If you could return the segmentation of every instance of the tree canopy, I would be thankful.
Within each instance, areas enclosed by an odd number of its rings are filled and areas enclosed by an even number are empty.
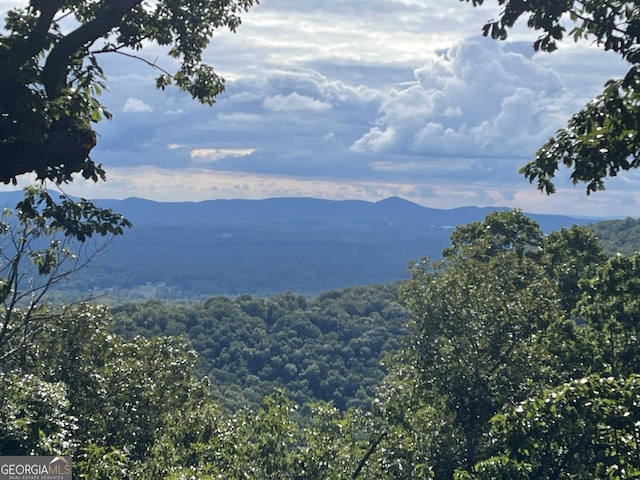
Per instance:
[[[502,40],[507,39],[509,30],[523,17],[528,27],[541,32],[534,44],[534,49],[549,52],[555,51],[561,41],[568,37],[576,41],[585,40],[621,56],[629,65],[629,70],[623,78],[609,80],[601,93],[570,119],[566,128],[561,129],[539,149],[534,160],[523,167],[520,172],[531,182],[536,182],[538,189],[550,193],[555,192],[554,178],[561,165],[571,169],[570,178],[574,184],[585,183],[587,194],[604,189],[605,178],[640,166],[640,143],[638,134],[640,126],[640,6],[637,1],[612,0],[604,2],[600,0],[546,0],[531,2],[520,0],[497,0],[503,6],[499,18],[486,23],[482,28],[483,35]],[[484,4],[484,0],[464,0],[476,6]]]
[[[91,124],[112,116],[97,98],[108,84],[99,60],[102,54],[122,54],[136,57],[159,70],[156,87],[163,89],[172,83],[202,103],[213,104],[217,95],[224,90],[224,81],[211,66],[202,62],[202,55],[216,29],[225,27],[234,32],[240,23],[239,15],[258,2],[254,0],[162,0],[151,2],[140,0],[101,0],[97,1],[31,0],[27,6],[15,8],[6,14],[5,27],[7,33],[0,35],[0,179],[3,183],[15,182],[18,175],[34,171],[39,180],[50,180],[59,184],[71,181],[74,172],[94,181],[105,178],[105,170],[90,159],[89,154],[97,140]],[[177,61],[177,71],[171,72],[139,57],[137,53],[150,43],[168,48],[168,56]]]
[[[376,413],[393,439],[400,439],[394,455],[403,457],[405,472],[422,464],[434,478],[470,479],[638,478],[638,396],[637,391],[638,333],[637,282],[638,256],[627,257],[619,255],[606,260],[592,232],[576,226],[543,237],[536,234],[537,225],[516,211],[490,213],[484,221],[458,227],[452,234],[452,244],[441,263],[426,259],[415,264],[402,294],[413,317],[407,348],[388,360],[391,372],[380,390]]]
[[[40,303],[38,284],[15,278],[6,289],[0,347],[0,455],[71,455],[75,474],[85,478],[123,478],[390,479],[437,478],[457,480],[582,478],[635,479],[640,472],[638,306],[640,255],[606,257],[592,231],[576,226],[541,236],[539,225],[516,210],[490,213],[485,220],[456,228],[441,261],[425,259],[411,262],[411,279],[399,285],[404,306],[396,302],[396,284],[327,292],[312,299],[286,292],[267,299],[243,295],[236,298],[213,297],[202,304],[129,304],[111,309],[85,304],[57,307]],[[16,254],[46,283],[62,278],[71,255],[64,242],[47,244],[51,234],[62,233],[37,207],[38,192],[29,190],[24,209],[15,228],[8,213],[1,230],[6,256],[13,237],[27,242]],[[376,362],[384,351],[385,378]],[[31,292],[35,293],[32,303],[16,302]]]

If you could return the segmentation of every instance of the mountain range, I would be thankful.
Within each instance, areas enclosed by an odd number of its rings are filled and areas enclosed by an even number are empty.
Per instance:
[[[261,200],[218,200],[172,203],[133,198],[121,200],[95,200],[96,204],[121,213],[133,223],[133,228],[115,240],[86,268],[76,273],[64,287],[68,291],[115,291],[120,298],[186,298],[216,295],[270,295],[285,291],[309,295],[350,286],[392,282],[408,278],[408,263],[425,256],[438,258],[455,226],[481,220],[496,208],[465,207],[448,210],[427,208],[401,198],[393,197],[377,202],[350,200],[336,201],[307,198],[276,198]],[[529,214],[547,232],[575,224],[583,225],[599,220],[563,216]],[[20,196],[14,193],[0,193],[0,205],[12,206]]]
[[[451,209],[440,209],[428,208],[398,197],[392,197],[376,202],[353,200],[330,200],[302,197],[272,198],[260,200],[212,200],[197,202],[159,202],[137,198],[129,198],[122,200],[96,200],[97,204],[120,212],[137,225],[242,224],[316,223],[391,223],[418,224],[450,227],[483,219],[489,212],[506,209],[498,207],[463,207]],[[555,230],[565,225],[590,223],[597,220],[557,215],[527,214],[540,224],[545,231]]]

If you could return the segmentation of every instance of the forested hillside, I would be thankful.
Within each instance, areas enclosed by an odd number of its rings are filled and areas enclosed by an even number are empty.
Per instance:
[[[180,304],[155,300],[117,305],[112,308],[118,333],[128,338],[133,336],[184,335],[199,354],[198,374],[211,379],[214,397],[226,407],[233,409],[243,405],[257,406],[265,396],[282,387],[293,400],[301,404],[316,400],[330,401],[342,410],[352,405],[368,410],[375,388],[386,373],[380,362],[384,353],[398,350],[404,344],[409,313],[398,301],[399,283],[393,283],[331,291],[312,298],[292,293],[284,293],[269,297],[239,296],[234,298],[217,296],[200,303]],[[587,226],[597,234],[604,251],[630,253],[640,244],[640,233],[636,219],[598,222]]]
[[[179,305],[157,301],[118,306],[111,309],[116,322],[116,332],[128,338],[135,335],[152,336],[178,335],[187,337],[199,357],[198,373],[210,378],[214,398],[231,410],[247,405],[258,406],[263,398],[278,389],[284,389],[290,398],[300,404],[319,400],[331,402],[341,409],[354,406],[368,410],[376,389],[386,373],[381,363],[383,355],[404,346],[408,313],[398,302],[398,284],[389,284],[327,292],[311,299],[291,293],[280,294],[270,298],[256,298],[246,295],[235,298],[213,297],[201,304]]]
[[[636,252],[640,251],[640,220],[635,218],[627,218],[619,220],[610,220],[598,222],[589,226],[596,234],[603,247],[605,252],[610,255],[614,255],[620,253],[627,255],[631,255]]]
[[[456,227],[440,260],[424,258],[412,264],[407,282],[327,292],[313,298],[287,293],[269,297],[213,297],[204,302],[182,305],[153,301],[120,305],[110,310],[94,305],[22,307],[5,299],[8,323],[0,336],[2,403],[0,407],[0,450],[4,455],[67,454],[74,458],[74,468],[87,478],[245,478],[250,478],[365,479],[432,478],[443,479],[634,478],[640,471],[640,439],[638,317],[640,256],[607,256],[591,229],[573,226],[545,235],[536,222],[516,210],[491,213],[482,221]],[[59,264],[41,262],[55,257],[57,246],[20,257],[40,264],[43,274]]]

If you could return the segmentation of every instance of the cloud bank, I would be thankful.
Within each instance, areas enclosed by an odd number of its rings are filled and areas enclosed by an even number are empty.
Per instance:
[[[245,17],[236,35],[219,32],[204,56],[227,79],[226,90],[213,108],[202,106],[174,89],[156,92],[153,79],[156,72],[134,60],[104,56],[110,91],[103,99],[116,118],[98,125],[99,141],[91,156],[106,167],[109,181],[101,186],[72,185],[84,195],[121,198],[134,195],[167,200],[192,200],[208,198],[257,198],[291,195],[378,200],[389,195],[399,195],[427,206],[447,208],[470,204],[521,207],[527,210],[587,214],[636,214],[637,175],[627,174],[610,182],[608,191],[585,201],[583,189],[559,180],[560,193],[550,198],[542,196],[518,174],[518,169],[533,157],[538,147],[601,89],[605,79],[624,73],[624,66],[615,58],[586,45],[568,45],[551,55],[534,53],[531,44],[536,35],[520,25],[508,42],[497,42],[477,36],[483,23],[497,14],[495,8],[476,8],[455,0],[394,0],[302,2],[291,0],[264,0]],[[150,49],[144,55],[170,62],[159,49]],[[15,2],[0,1],[0,9]]]

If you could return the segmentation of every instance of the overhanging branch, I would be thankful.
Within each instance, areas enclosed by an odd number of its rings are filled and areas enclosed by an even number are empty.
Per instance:
[[[37,55],[47,47],[47,36],[55,15],[57,11],[61,8],[62,0],[48,0],[38,2],[32,1],[31,5],[39,10],[40,14],[33,29],[23,45],[18,51],[17,61],[21,63]]]
[[[96,137],[94,131],[87,129],[71,129],[51,133],[41,142],[16,141],[0,143],[0,181],[7,183],[11,182],[17,176],[26,173],[36,171],[41,178],[46,177],[45,172],[48,168],[58,167],[64,172],[72,173],[81,170],[83,164],[87,159],[89,153],[96,143]]]
[[[81,50],[107,34],[120,23],[123,17],[143,0],[110,0],[109,7],[104,13],[88,23],[82,25],[62,38],[56,45],[49,54],[43,71],[42,78],[46,93],[50,100],[57,98],[66,84],[69,65],[74,56]]]

